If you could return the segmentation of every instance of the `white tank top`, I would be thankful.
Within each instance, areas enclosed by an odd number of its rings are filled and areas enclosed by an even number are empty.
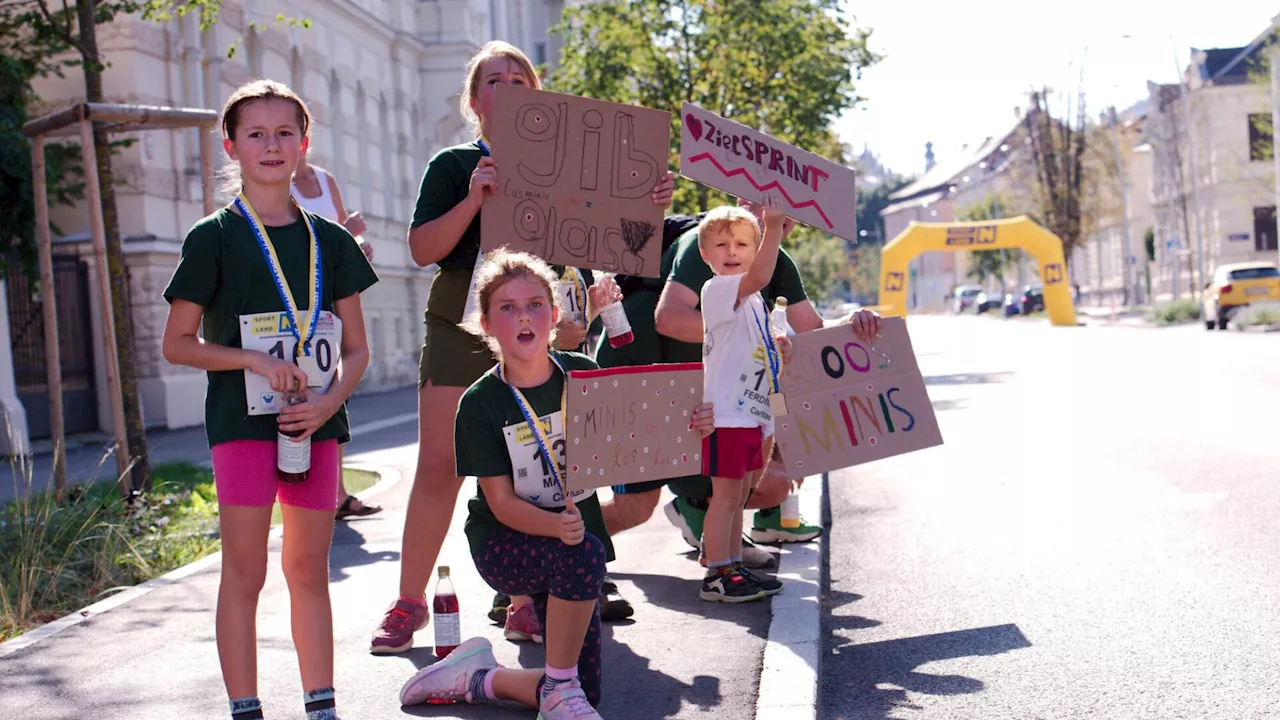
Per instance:
[[[292,194],[300,207],[312,213],[338,223],[338,214],[335,202],[330,192],[328,174],[316,167],[315,172],[321,192],[319,196],[312,198],[305,197],[298,188],[296,184],[291,182]]]

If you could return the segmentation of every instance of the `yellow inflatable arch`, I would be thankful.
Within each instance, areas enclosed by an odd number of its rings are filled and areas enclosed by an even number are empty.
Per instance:
[[[977,222],[925,223],[913,222],[883,248],[880,289],[880,310],[885,316],[906,316],[908,263],[921,253],[935,251],[986,250],[1019,248],[1035,256],[1039,262],[1046,311],[1052,324],[1056,326],[1073,326],[1077,325],[1072,297],[1068,287],[1062,240],[1024,215],[1013,218]]]

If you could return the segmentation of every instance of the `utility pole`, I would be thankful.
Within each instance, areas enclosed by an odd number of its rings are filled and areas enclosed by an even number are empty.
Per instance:
[[[1122,273],[1124,293],[1124,303],[1126,307],[1131,306],[1135,301],[1137,292],[1132,278],[1131,265],[1131,256],[1132,242],[1130,228],[1130,220],[1127,179],[1119,141],[1118,118],[1116,108],[1112,105],[1109,109],[1110,133],[1114,151],[1119,182],[1122,207]]]

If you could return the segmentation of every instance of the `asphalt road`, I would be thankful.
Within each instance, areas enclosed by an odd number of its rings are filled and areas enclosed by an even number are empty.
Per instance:
[[[1262,719],[1280,717],[1280,524],[1280,334],[1206,333],[1202,326],[1165,329],[1122,327],[1051,328],[1042,321],[917,317],[908,323],[946,445],[831,475],[830,587],[825,599],[822,716],[830,720],[924,719],[973,720],[1084,720]]]

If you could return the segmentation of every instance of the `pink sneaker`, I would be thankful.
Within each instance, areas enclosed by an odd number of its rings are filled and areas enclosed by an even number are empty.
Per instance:
[[[428,622],[428,613],[426,605],[400,599],[389,608],[378,628],[375,630],[371,644],[371,653],[376,654],[398,654],[413,647],[413,636],[416,631],[425,628]]]
[[[449,704],[469,701],[467,696],[471,679],[476,671],[499,667],[493,654],[490,642],[486,638],[479,637],[466,640],[443,659],[423,668],[404,684],[400,693],[401,704],[407,706],[421,703],[438,704]]]
[[[542,627],[537,617],[532,603],[528,603],[513,611],[509,610],[504,629],[504,636],[507,640],[516,642],[525,641],[532,641],[539,644],[544,642]]]
[[[559,683],[554,690],[540,699],[538,720],[603,720],[587,699],[579,681],[576,677],[573,681]]]

